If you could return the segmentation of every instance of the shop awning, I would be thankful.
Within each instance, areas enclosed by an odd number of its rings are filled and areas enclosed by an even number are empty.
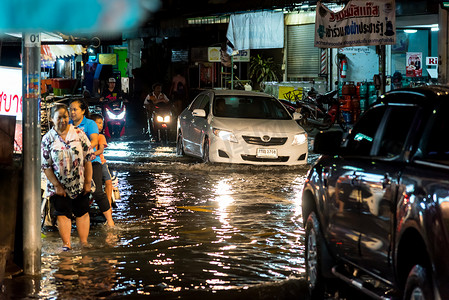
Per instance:
[[[42,47],[46,46],[47,47],[48,47],[52,55],[56,58],[68,57],[76,55],[79,55],[86,52],[86,48],[85,48],[81,45],[43,45]]]
[[[75,55],[79,55],[85,52],[86,48],[81,45],[41,45],[41,66],[45,68],[54,68],[55,63],[57,58],[70,57]]]

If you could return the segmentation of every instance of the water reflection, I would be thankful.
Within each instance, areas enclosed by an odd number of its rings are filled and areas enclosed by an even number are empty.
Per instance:
[[[227,291],[249,289],[255,285],[286,281],[294,277],[303,277],[304,271],[303,250],[303,235],[300,197],[307,167],[293,168],[208,165],[196,162],[184,163],[175,158],[170,163],[125,163],[111,161],[110,165],[117,173],[121,198],[113,213],[118,228],[111,231],[98,224],[91,229],[90,241],[96,248],[86,250],[76,249],[67,253],[60,253],[58,232],[49,232],[43,242],[43,260],[42,279],[38,298],[56,298],[117,297],[129,295],[189,295],[196,291]]]

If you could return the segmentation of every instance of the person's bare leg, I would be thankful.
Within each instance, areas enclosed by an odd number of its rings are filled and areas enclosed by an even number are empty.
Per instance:
[[[112,208],[112,180],[106,180],[105,183],[105,192],[110,205]]]
[[[112,209],[110,209],[104,212],[103,213],[106,219],[107,223],[109,227],[113,227],[115,226],[114,222],[112,218]]]
[[[80,242],[82,246],[87,246],[88,244],[87,238],[88,238],[90,226],[90,218],[89,213],[85,213],[83,216],[79,217],[76,218],[76,223],[77,231],[79,236]]]
[[[57,221],[59,233],[63,242],[63,247],[67,247],[71,249],[71,220],[65,216],[57,216]]]

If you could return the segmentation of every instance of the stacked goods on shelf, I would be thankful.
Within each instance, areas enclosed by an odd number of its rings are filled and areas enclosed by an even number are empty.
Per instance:
[[[369,106],[370,106],[375,102],[377,101],[377,91],[375,85],[372,83],[370,83],[368,87],[368,91],[367,95]]]
[[[340,83],[339,81],[338,86],[338,93],[340,101],[340,105],[342,112],[344,118],[347,123],[352,123],[358,120],[360,114],[367,110],[370,105],[377,101],[377,91],[374,84],[371,82],[358,82],[356,86],[353,82],[346,82]]]
[[[346,82],[341,86],[340,107],[343,117],[346,123],[352,123],[353,121],[353,99],[356,95],[356,87],[353,82]]]
[[[58,96],[62,96],[67,94],[71,94],[75,85],[77,80],[75,79],[53,78],[55,79],[52,79],[52,84],[54,95]]]
[[[368,107],[367,95],[368,85],[366,82],[361,82],[363,83],[358,83],[359,88],[360,100],[360,108],[361,112],[364,112]]]

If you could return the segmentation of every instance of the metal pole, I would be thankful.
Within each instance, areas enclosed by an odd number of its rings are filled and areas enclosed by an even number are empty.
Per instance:
[[[380,92],[381,95],[385,94],[386,90],[386,56],[385,58],[386,53],[385,49],[385,45],[381,45],[380,47],[379,64],[379,73],[381,81]]]
[[[448,32],[449,28],[448,23],[448,11],[445,9],[443,9],[440,4],[439,11],[439,20],[438,43],[438,83],[443,84],[448,84],[449,82],[448,78],[449,70],[448,57],[449,59],[448,48],[449,50]]]
[[[233,55],[231,55],[231,90],[235,89],[234,88],[233,78],[234,74],[234,66]]]
[[[23,237],[24,273],[27,275],[36,275],[40,274],[41,268],[41,251],[40,214],[40,178],[41,174],[40,169],[40,145],[41,139],[40,116],[40,45],[41,47],[40,33],[24,33],[22,47],[22,80],[23,102],[23,207]]]

